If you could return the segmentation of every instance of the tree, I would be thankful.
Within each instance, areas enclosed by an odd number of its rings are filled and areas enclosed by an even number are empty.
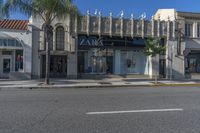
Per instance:
[[[146,50],[145,52],[148,56],[155,57],[162,54],[165,54],[166,48],[166,47],[161,45],[161,39],[159,38],[148,38],[145,42],[146,47],[145,50]],[[157,79],[158,73],[156,69],[155,78],[155,84],[157,84]],[[158,62],[155,63],[157,63],[156,65],[158,66]]]
[[[3,0],[0,0],[0,20],[3,19],[3,8],[2,10],[3,4]]]
[[[52,21],[56,18],[61,19],[59,18],[63,18],[68,14],[73,15],[71,16],[79,15],[79,12],[76,6],[74,5],[73,4],[73,0],[7,0],[3,7],[3,11],[6,16],[9,16],[9,13],[15,11],[19,11],[24,14],[29,16],[33,15],[38,17],[39,16],[43,20],[44,24],[44,33],[46,49],[46,65],[45,80],[45,84],[49,84],[49,73],[50,55],[50,51],[49,47],[50,43],[53,43],[51,41],[53,29],[51,25]]]

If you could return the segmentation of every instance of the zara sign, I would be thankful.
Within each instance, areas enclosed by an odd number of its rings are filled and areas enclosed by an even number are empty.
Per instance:
[[[98,38],[93,36],[89,37],[85,36],[79,36],[78,41],[79,46],[94,46],[99,47],[104,46],[103,43],[103,42],[102,38]]]

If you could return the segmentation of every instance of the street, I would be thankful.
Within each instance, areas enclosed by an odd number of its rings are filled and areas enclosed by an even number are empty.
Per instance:
[[[34,89],[30,90],[20,89],[16,89],[0,90],[0,133],[200,133],[200,87],[184,86],[186,87],[146,87],[104,88],[98,88],[54,89]]]

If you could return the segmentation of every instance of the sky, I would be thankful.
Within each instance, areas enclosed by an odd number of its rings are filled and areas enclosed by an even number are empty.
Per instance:
[[[86,14],[87,10],[90,10],[91,14],[95,14],[94,13],[96,9],[102,12],[103,16],[108,16],[110,11],[112,11],[114,17],[118,17],[122,9],[124,12],[124,16],[128,18],[130,18],[132,12],[136,18],[140,16],[141,14],[145,12],[147,16],[147,18],[151,18],[151,16],[155,14],[157,10],[163,8],[161,9],[170,8],[174,8],[178,11],[197,12],[199,12],[200,14],[200,0],[74,0],[74,4],[77,5],[77,6],[82,14]],[[15,19],[28,19],[28,17],[23,15],[19,13],[15,13],[11,14],[10,18]]]

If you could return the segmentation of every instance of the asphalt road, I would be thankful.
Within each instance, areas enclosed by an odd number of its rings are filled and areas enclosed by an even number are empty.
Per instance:
[[[137,87],[135,88],[93,88],[67,89],[35,90],[0,90],[0,133],[200,133],[200,87],[165,87],[149,88]]]

